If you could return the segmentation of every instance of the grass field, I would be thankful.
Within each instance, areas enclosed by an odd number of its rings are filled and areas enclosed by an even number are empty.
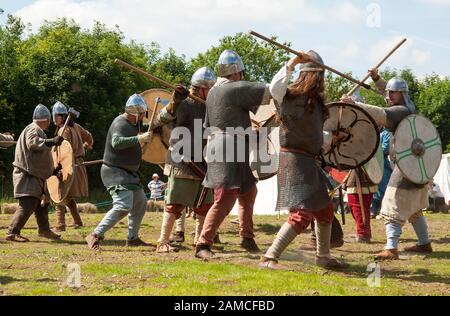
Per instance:
[[[435,253],[428,255],[414,255],[401,252],[401,260],[381,264],[381,287],[371,287],[367,285],[367,265],[372,262],[372,255],[383,248],[384,240],[384,225],[379,219],[373,222],[374,239],[371,245],[354,244],[350,235],[354,234],[353,220],[347,215],[347,223],[344,227],[346,243],[342,248],[334,250],[334,254],[350,263],[351,268],[344,272],[335,272],[323,270],[312,265],[314,253],[297,250],[299,246],[308,242],[309,233],[303,234],[292,243],[282,258],[282,263],[291,267],[294,271],[265,271],[257,267],[261,255],[251,255],[238,248],[238,227],[229,221],[232,217],[227,218],[221,229],[221,238],[226,249],[218,254],[218,258],[206,263],[194,258],[191,243],[194,220],[187,218],[187,240],[178,254],[157,255],[152,248],[124,248],[126,235],[126,221],[122,222],[108,233],[99,253],[90,251],[85,244],[84,238],[102,218],[101,214],[83,215],[86,226],[78,231],[70,228],[63,235],[61,241],[53,242],[37,237],[36,222],[32,217],[22,233],[33,241],[25,244],[10,243],[3,240],[12,215],[0,215],[0,295],[226,295],[290,296],[302,295],[450,295],[450,215],[442,214],[427,215]],[[256,241],[264,251],[268,248],[285,218],[255,216]],[[146,213],[141,230],[142,239],[154,245],[159,233],[162,213]],[[67,284],[68,264],[77,263],[81,269],[81,287],[72,289]],[[401,248],[414,243],[414,233],[409,223],[404,229]],[[54,224],[54,213],[49,217]]]

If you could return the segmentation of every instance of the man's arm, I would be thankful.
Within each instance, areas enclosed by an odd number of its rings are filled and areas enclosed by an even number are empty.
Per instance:
[[[286,65],[283,66],[273,78],[271,82],[269,90],[272,97],[278,104],[281,104],[286,94],[290,78],[291,78],[293,70]]]
[[[113,134],[112,139],[112,147],[115,149],[124,149],[132,147],[139,143],[139,141],[138,136],[124,137],[117,134]]]
[[[1,134],[0,132],[0,141],[13,141],[14,139],[12,135],[5,134]]]
[[[94,142],[94,140],[92,134],[87,130],[80,125],[79,124],[75,124],[76,128],[80,134],[81,138],[83,142],[84,147],[88,149],[92,149]]]

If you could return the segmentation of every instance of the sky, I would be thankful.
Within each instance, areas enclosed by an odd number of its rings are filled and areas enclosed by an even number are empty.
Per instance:
[[[119,26],[127,39],[148,44],[155,40],[165,52],[172,47],[176,52],[190,58],[218,43],[221,37],[247,31],[251,29],[267,36],[276,35],[282,41],[290,41],[294,49],[306,51],[312,49],[321,54],[326,64],[345,72],[352,71],[355,77],[363,77],[403,36],[409,40],[382,66],[399,69],[407,67],[420,77],[434,72],[442,76],[450,76],[450,0],[418,0],[376,1],[326,0],[321,1],[303,0],[145,0],[0,0],[0,7],[5,11],[0,16],[0,23],[4,24],[7,13],[21,17],[23,21],[32,25],[30,32],[36,32],[43,20],[53,20],[64,17],[72,18],[83,27],[90,28],[96,20],[110,27]]]

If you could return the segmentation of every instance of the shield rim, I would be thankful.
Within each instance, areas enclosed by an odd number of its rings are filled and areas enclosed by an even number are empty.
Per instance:
[[[382,163],[381,168],[383,171],[381,174],[380,180],[374,180],[373,177],[371,177],[367,167],[366,169],[366,166],[370,161],[364,165],[363,164],[362,169],[371,182],[377,185],[379,185],[382,181],[384,173],[384,160],[385,160],[381,144],[379,144],[378,148],[374,156],[371,160],[374,159],[378,152],[379,151],[380,151],[383,158],[383,165]]]
[[[420,185],[423,185],[429,182],[434,176],[439,168],[439,163],[434,175],[424,183],[419,183],[412,180],[406,175],[398,163],[397,164],[396,157],[397,159],[395,152],[396,152],[395,145],[395,141],[397,138],[398,127],[405,121],[409,118],[414,116],[419,117],[421,117],[429,121],[433,127],[435,131],[440,143],[441,143],[440,150],[441,154],[440,155],[442,158],[442,140],[440,136],[439,132],[435,126],[430,119],[429,119],[425,116],[421,114],[415,113],[417,114],[411,114],[406,117],[402,120],[400,122],[397,126],[397,128],[393,136],[392,147],[393,159],[395,164],[399,169],[403,177],[412,183]]]
[[[167,151],[170,146],[171,145],[167,142],[166,144],[166,142],[162,136],[162,134],[155,134],[154,133],[152,142],[157,140],[158,138],[161,143],[166,149],[166,151],[163,156],[164,156],[163,161],[150,161],[146,159],[144,159],[144,152],[142,152],[142,160],[146,161],[147,163],[159,165],[160,164],[165,164],[165,159],[167,152]],[[144,91],[140,93],[141,96],[145,98],[145,95],[149,93],[156,93],[160,92],[167,93],[171,98],[171,92],[168,90],[160,88],[152,88]],[[151,114],[149,114],[149,116],[148,120],[150,120]],[[150,106],[148,103],[147,105],[148,109]],[[147,147],[151,146],[149,144]]]
[[[352,166],[351,168],[344,168],[340,169],[337,165],[333,164],[327,160],[326,159],[324,154],[322,154],[323,159],[327,165],[331,166],[333,168],[340,170],[350,170],[355,169],[362,166],[368,162],[375,155],[379,145],[380,141],[380,139],[378,125],[376,122],[368,112],[362,108],[354,104],[347,103],[343,102],[332,102],[325,105],[328,109],[332,107],[337,106],[344,105],[358,110],[365,114],[369,119],[374,127],[376,128],[377,134],[377,140],[375,148],[373,149],[371,154],[368,158],[361,162],[356,166]]]
[[[61,199],[59,200],[55,199],[51,192],[48,188],[48,181],[52,178],[57,177],[55,176],[51,176],[46,180],[47,190],[50,198],[55,204],[59,204],[62,203],[69,194],[72,186],[74,182],[75,174],[75,170],[76,166],[75,165],[75,161],[74,157],[73,157],[72,162],[72,168],[73,172],[71,177],[70,178],[68,188],[64,195],[61,195]],[[72,146],[71,145],[69,141],[64,140],[63,143],[67,143],[68,146],[70,146],[72,155],[73,156],[73,150]],[[52,154],[52,160],[54,164],[53,156]],[[59,178],[58,180],[58,184],[60,182]]]

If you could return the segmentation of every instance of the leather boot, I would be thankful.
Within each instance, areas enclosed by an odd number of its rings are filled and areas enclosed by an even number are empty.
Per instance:
[[[76,202],[72,199],[68,204],[68,207],[70,211],[72,217],[74,221],[74,228],[78,228],[83,226],[83,223],[80,215],[77,208]]]
[[[396,249],[386,249],[376,255],[375,256],[375,260],[381,261],[386,260],[398,260],[399,258],[398,250]]]
[[[432,246],[431,248],[431,243],[427,243],[429,244],[421,245],[415,245],[411,247],[408,247],[404,248],[404,251],[408,252],[423,253],[432,253],[433,251]]]
[[[260,252],[260,250],[255,241],[253,238],[242,237],[240,241],[240,246],[246,250],[251,253],[255,253]]]
[[[286,271],[290,270],[289,268],[283,265],[279,264],[277,260],[272,259],[264,257],[262,257],[261,260],[261,262],[257,265],[261,268],[273,270],[282,270]]]
[[[63,205],[57,205],[55,215],[56,213],[56,225],[54,229],[55,232],[62,232],[66,230],[65,217],[66,207]]]
[[[89,248],[92,250],[98,250],[100,245],[100,241],[103,240],[103,237],[101,237],[95,234],[96,233],[90,233],[85,239],[87,243]]]
[[[57,240],[61,238],[61,236],[57,234],[50,230],[47,230],[43,231],[39,231],[37,236],[45,238],[52,240]]]
[[[215,254],[211,251],[211,247],[207,245],[197,245],[196,248],[195,253],[195,257],[200,259],[204,259],[205,260],[214,258]]]

